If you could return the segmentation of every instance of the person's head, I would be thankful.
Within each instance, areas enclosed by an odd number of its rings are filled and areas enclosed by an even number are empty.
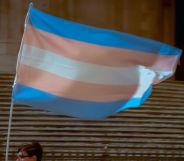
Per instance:
[[[42,152],[43,152],[42,148],[40,144],[36,142],[34,142],[30,144],[21,145],[18,149],[17,154],[18,152],[17,156],[17,160],[15,161],[41,161],[42,157]]]

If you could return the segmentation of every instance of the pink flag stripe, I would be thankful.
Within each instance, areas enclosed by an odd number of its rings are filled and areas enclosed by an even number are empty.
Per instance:
[[[175,65],[177,60],[178,60],[178,56],[170,56],[148,53],[145,52],[126,49],[118,48],[107,47],[98,45],[91,44],[73,40],[60,37],[40,30],[33,28],[35,27],[28,26],[25,31],[23,42],[27,44],[59,54],[77,60],[84,62],[95,64],[105,65],[110,66],[124,67],[139,65],[141,64],[150,68],[157,71],[171,71]]]
[[[109,101],[126,100],[130,99],[135,93],[138,89],[137,85],[105,85],[101,85],[88,83],[84,83],[79,81],[73,81],[66,78],[61,77],[48,72],[44,71],[25,65],[21,64],[19,67],[18,73],[18,78],[17,83],[34,88],[44,91],[57,96],[73,99],[82,100],[93,101],[104,102]],[[142,94],[140,90],[137,95],[136,97],[141,97]],[[141,91],[144,92],[146,91]]]

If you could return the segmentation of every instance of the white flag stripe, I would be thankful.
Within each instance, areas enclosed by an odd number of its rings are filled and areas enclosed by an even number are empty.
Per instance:
[[[73,60],[60,55],[56,54],[55,53],[38,48],[24,44],[22,52],[23,52],[21,60],[21,63],[32,67],[37,68],[68,79],[81,81],[82,82],[101,84],[110,85],[129,85],[134,84],[132,85],[141,84],[150,84],[150,80],[151,82],[155,76],[155,74],[153,71],[142,66],[130,67],[114,67],[95,65]]]

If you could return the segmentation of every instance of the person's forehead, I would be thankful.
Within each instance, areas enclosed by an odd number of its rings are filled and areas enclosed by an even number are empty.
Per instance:
[[[27,155],[27,152],[23,151],[18,152],[19,155]]]
[[[29,155],[24,151],[20,151],[19,153],[18,151],[18,156],[27,156],[23,158],[20,160],[23,161],[21,160],[25,161],[36,161],[35,157],[34,156],[30,157],[26,157]],[[19,157],[19,159],[20,159],[20,158]]]

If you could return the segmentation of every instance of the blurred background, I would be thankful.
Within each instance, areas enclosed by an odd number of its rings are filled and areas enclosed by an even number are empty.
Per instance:
[[[64,116],[49,114],[43,111],[24,106],[15,106],[13,116],[10,146],[10,161],[16,160],[16,153],[18,146],[24,143],[28,143],[32,141],[39,141],[44,147],[44,161],[59,161],[64,160],[73,161],[77,160],[112,161],[184,161],[184,155],[184,76],[184,56],[182,55],[175,74],[172,78],[154,87],[151,97],[139,109],[129,109],[107,119],[99,121],[86,121]],[[0,160],[4,161],[5,153],[6,141],[12,85],[13,84],[16,62],[24,27],[24,22],[29,3],[33,1],[35,9],[36,8],[56,16],[77,22],[104,28],[113,29],[153,39],[173,45],[184,50],[184,7],[183,0],[31,0],[0,0]]]

